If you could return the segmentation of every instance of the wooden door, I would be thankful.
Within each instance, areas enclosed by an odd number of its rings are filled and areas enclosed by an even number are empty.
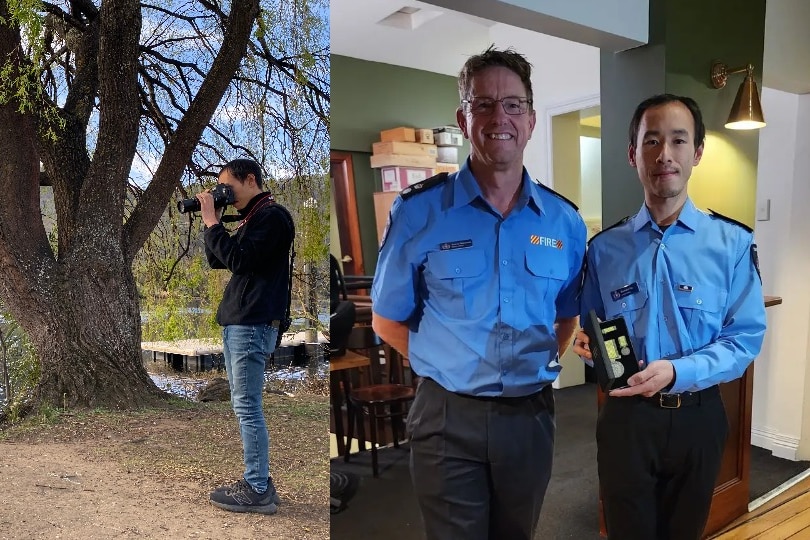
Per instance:
[[[719,475],[716,484],[704,537],[719,530],[747,512],[749,500],[750,468],[750,450],[753,384],[753,362],[740,379],[721,385],[721,393],[729,424],[729,432]],[[601,500],[599,506],[600,534],[606,537],[606,530]],[[597,385],[599,407],[603,403],[605,396]]]
[[[365,275],[356,198],[351,153],[331,151],[330,156],[330,177],[332,182],[334,201],[340,241],[340,252],[344,275]]]
[[[750,451],[753,384],[753,373],[754,367],[753,362],[740,379],[721,385],[721,392],[729,423],[729,431],[720,472],[714,493],[709,518],[704,535],[708,535],[717,531],[747,512],[750,495],[749,491],[750,477]]]

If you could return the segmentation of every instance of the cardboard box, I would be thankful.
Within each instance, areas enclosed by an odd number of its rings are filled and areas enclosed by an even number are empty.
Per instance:
[[[373,145],[373,154],[389,154],[412,155],[424,155],[436,157],[438,153],[437,147],[432,144],[427,144],[404,142],[375,142]]]
[[[434,168],[437,160],[435,156],[421,155],[384,154],[383,154],[375,154],[370,157],[371,168],[378,168],[392,166]]]
[[[437,162],[448,163],[458,163],[458,146],[443,146],[437,148]]]
[[[434,144],[434,140],[433,133],[432,129],[416,129],[415,132],[416,142],[424,144]]]
[[[380,140],[383,142],[414,142],[416,141],[414,128],[404,127],[391,128],[393,129],[384,130],[380,132]]]
[[[398,192],[407,187],[431,177],[434,173],[432,168],[400,167],[385,167],[380,169],[382,177],[382,191],[385,192],[393,191]]]
[[[437,174],[444,172],[451,173],[459,171],[460,166],[456,163],[445,163],[437,162],[436,166],[434,169],[434,173]]]
[[[434,143],[438,146],[462,146],[463,142],[463,137],[460,128],[452,126],[443,126],[441,127],[433,128]]]
[[[398,192],[374,192],[373,194],[378,244],[381,242],[388,219],[389,214],[392,203],[398,195]]]

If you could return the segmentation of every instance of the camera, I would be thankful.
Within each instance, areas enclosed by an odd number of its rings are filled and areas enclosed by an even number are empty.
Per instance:
[[[234,194],[229,185],[219,183],[210,191],[213,198],[215,208],[220,208],[234,203],[235,199]],[[201,210],[200,201],[196,198],[191,198],[178,201],[177,208],[180,213],[195,212]]]

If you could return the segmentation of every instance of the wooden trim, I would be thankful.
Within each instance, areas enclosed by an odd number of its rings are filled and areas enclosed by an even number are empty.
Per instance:
[[[350,263],[344,263],[344,274],[355,275],[365,275],[361,240],[352,162],[352,154],[345,152],[330,151],[330,163],[331,177],[334,183],[336,217],[340,232],[340,248],[343,253],[351,253],[354,260]]]
[[[782,298],[777,296],[765,296],[764,299],[765,303],[765,307],[769,307],[775,305],[781,304],[782,302]]]
[[[724,462],[733,458],[735,467],[734,476],[727,479],[722,485],[716,486],[708,521],[703,535],[710,535],[723,528],[748,511],[750,476],[750,446],[753,388],[753,364],[750,364],[741,378],[721,385],[721,390],[729,419],[729,425],[738,427],[735,440],[729,439],[725,445],[735,451],[732,455],[724,454]]]

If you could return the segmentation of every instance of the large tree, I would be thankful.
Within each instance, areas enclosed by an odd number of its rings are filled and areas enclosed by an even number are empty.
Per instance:
[[[161,395],[141,365],[139,299],[131,268],[133,260],[159,220],[174,192],[187,180],[215,174],[217,167],[232,157],[251,156],[294,177],[312,173],[310,156],[323,146],[328,119],[328,49],[303,50],[313,42],[307,34],[327,16],[324,5],[301,0],[198,0],[194,2],[119,0],[71,0],[62,4],[21,0],[0,0],[0,299],[32,339],[40,360],[41,376],[30,403],[75,406],[135,407],[155,402]],[[40,212],[40,183],[52,185],[56,216],[55,231],[47,231]],[[289,39],[273,32],[274,24],[291,31]]]

